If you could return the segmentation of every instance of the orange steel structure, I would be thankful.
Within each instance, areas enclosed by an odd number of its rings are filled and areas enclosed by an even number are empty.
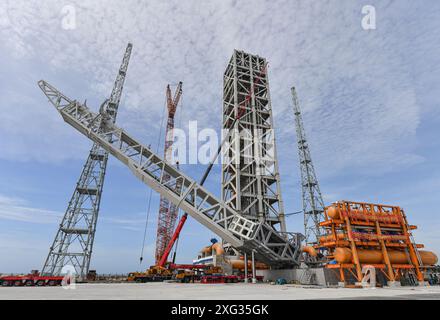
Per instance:
[[[359,284],[363,278],[362,267],[371,266],[383,273],[389,282],[400,281],[401,277],[408,274],[413,274],[420,283],[424,281],[423,271],[425,266],[432,265],[438,261],[434,253],[427,251],[418,251],[424,246],[420,244],[415,244],[411,231],[418,228],[408,224],[405,213],[400,207],[386,205],[347,201],[339,201],[325,208],[325,220],[319,224],[327,231],[325,236],[320,237],[318,247],[328,249],[327,259],[334,261],[326,264],[326,268],[338,271],[338,276],[341,282],[348,284],[351,274]]]

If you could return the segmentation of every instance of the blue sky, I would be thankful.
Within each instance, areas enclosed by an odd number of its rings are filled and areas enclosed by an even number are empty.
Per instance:
[[[418,224],[415,239],[440,254],[440,219],[436,208],[440,197],[439,106],[440,62],[440,3],[436,1],[355,1],[351,0],[307,1],[80,1],[1,1],[0,8],[0,109],[0,272],[23,272],[41,268],[91,144],[88,140],[64,123],[37,86],[37,81],[43,78],[71,97],[86,101],[95,110],[109,94],[127,42],[132,42],[134,46],[117,123],[146,144],[157,145],[163,111],[166,84],[183,81],[183,97],[178,116],[184,129],[190,120],[197,120],[199,128],[220,129],[223,72],[234,48],[261,55],[269,61],[269,76],[284,200],[287,213],[301,209],[299,174],[290,91],[292,84],[297,88],[313,158],[326,203],[344,199],[377,202],[403,206],[412,224]],[[158,202],[159,197],[154,193],[147,236],[144,265],[138,266],[150,190],[114,159],[110,159],[108,167],[91,268],[101,272],[126,272],[144,268],[152,263]],[[214,234],[190,219],[183,232],[179,246],[178,261],[189,262]],[[361,26],[363,5],[375,5],[377,16],[377,29],[366,31]],[[62,28],[64,5],[73,5],[76,13],[76,28],[68,31]],[[220,187],[220,171],[217,165],[206,186],[218,195]],[[204,171],[204,166],[186,165],[183,170],[198,180]],[[289,216],[288,225],[291,231],[302,231],[302,216]]]

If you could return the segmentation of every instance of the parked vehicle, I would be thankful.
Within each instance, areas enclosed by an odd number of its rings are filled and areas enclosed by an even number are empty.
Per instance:
[[[0,277],[0,286],[4,287],[13,286],[58,286],[62,284],[63,276],[43,276],[38,273],[38,271],[34,271],[27,275],[6,275]],[[66,282],[69,283],[69,281]]]

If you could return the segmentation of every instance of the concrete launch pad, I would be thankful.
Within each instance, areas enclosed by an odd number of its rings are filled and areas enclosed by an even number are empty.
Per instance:
[[[191,284],[169,283],[128,283],[102,284],[76,284],[76,289],[66,289],[62,287],[14,287],[0,288],[0,299],[16,300],[21,299],[37,299],[41,300],[64,299],[79,299],[83,300],[94,299],[114,300],[123,299],[144,299],[148,300],[175,299],[190,299],[201,300],[205,299],[224,300],[236,300],[243,299],[268,300],[329,299],[428,299],[440,300],[440,286],[426,287],[411,287],[368,289],[331,288],[311,287],[303,287],[295,285],[245,284]]]

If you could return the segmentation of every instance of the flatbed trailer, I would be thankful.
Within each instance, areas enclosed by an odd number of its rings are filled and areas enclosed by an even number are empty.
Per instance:
[[[172,279],[172,276],[170,275],[148,275],[144,274],[146,275],[135,275],[133,281],[138,283],[155,282],[161,282]]]
[[[207,284],[222,283],[238,283],[239,281],[239,277],[235,275],[211,274],[213,275],[209,275],[203,276],[201,278],[201,283]]]
[[[63,276],[46,276],[34,275],[31,274],[27,275],[20,275],[22,276],[14,275],[4,276],[0,277],[0,286],[4,287],[13,286],[59,286],[62,284]]]

